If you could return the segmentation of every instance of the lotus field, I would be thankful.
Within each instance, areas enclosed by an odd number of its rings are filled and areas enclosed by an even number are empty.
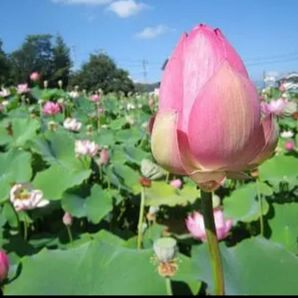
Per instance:
[[[167,278],[174,294],[190,294],[207,293],[213,290],[207,249],[203,234],[200,217],[196,225],[194,213],[200,211],[200,191],[190,178],[170,174],[155,164],[151,154],[148,121],[156,109],[158,98],[153,95],[118,97],[112,94],[105,96],[88,95],[78,91],[66,92],[61,89],[42,89],[34,87],[23,92],[14,88],[2,90],[1,100],[0,144],[1,184],[1,247],[9,256],[9,271],[2,263],[1,272],[4,294],[167,294]],[[275,156],[250,173],[251,179],[240,181],[226,179],[212,197],[213,206],[218,218],[218,225],[225,277],[226,293],[235,294],[298,293],[296,278],[298,273],[297,243],[298,231],[297,177],[298,161],[295,147],[297,127],[296,98],[275,89],[268,89],[263,93],[264,101],[273,104],[282,96],[287,96],[287,105],[278,118],[281,133]],[[165,253],[158,245],[160,237],[167,240]]]
[[[285,87],[261,89],[256,98],[241,62],[217,30],[211,34],[208,28],[201,28],[191,34],[203,34],[218,51],[211,70],[206,68],[200,78],[202,85],[207,84],[198,100],[193,97],[191,113],[185,101],[180,102],[179,76],[182,60],[185,68],[192,67],[180,58],[181,42],[191,55],[191,39],[182,38],[167,66],[159,93],[129,94],[103,94],[100,90],[89,92],[76,87],[72,90],[66,89],[60,81],[55,88],[48,88],[47,82],[40,82],[37,74],[32,74],[30,85],[24,84],[13,87],[2,87],[0,94],[0,234],[0,277],[3,295],[113,295],[176,295],[237,294],[244,295],[267,294],[298,294],[298,160],[297,156],[298,132],[297,94],[287,91]],[[214,48],[202,48],[202,53],[208,55],[214,54]],[[197,87],[185,91],[189,100]],[[221,52],[227,56],[222,64]],[[194,87],[190,77],[187,85]],[[254,99],[259,105],[250,104]],[[213,76],[214,68],[219,69]]]

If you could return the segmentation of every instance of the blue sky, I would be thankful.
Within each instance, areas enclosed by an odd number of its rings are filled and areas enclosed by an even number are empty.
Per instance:
[[[145,0],[0,0],[0,38],[4,43],[4,50],[9,52],[19,47],[27,34],[58,33],[62,35],[66,42],[71,48],[72,57],[76,68],[88,60],[89,54],[98,51],[105,51],[113,58],[118,65],[128,70],[134,80],[140,81],[144,79],[142,60],[146,60],[147,79],[152,82],[160,79],[162,65],[164,61],[172,51],[182,32],[190,31],[196,24],[203,23],[220,28],[242,57],[247,67],[251,77],[255,80],[261,80],[264,71],[277,71],[283,73],[294,70],[298,71],[298,19],[297,15],[298,7],[298,0]]]

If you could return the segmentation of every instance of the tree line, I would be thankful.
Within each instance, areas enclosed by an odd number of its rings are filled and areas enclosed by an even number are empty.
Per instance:
[[[105,93],[112,92],[123,92],[126,94],[135,91],[135,87],[127,71],[117,67],[114,61],[106,54],[101,53],[97,54],[91,54],[88,61],[77,71],[72,70],[73,63],[71,59],[70,50],[61,36],[53,36],[49,34],[44,34],[40,35],[28,35],[21,46],[16,50],[11,53],[6,53],[3,49],[3,43],[0,39],[0,86],[9,86],[24,83],[31,84],[30,79],[30,73],[37,72],[41,75],[40,84],[46,80],[49,87],[57,87],[58,81],[63,81],[63,88],[71,88],[76,85],[81,89],[85,89],[89,91],[94,91],[100,89]]]

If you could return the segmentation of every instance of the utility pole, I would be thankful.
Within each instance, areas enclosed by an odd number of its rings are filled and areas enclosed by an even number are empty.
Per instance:
[[[142,61],[143,73],[144,83],[147,84],[147,69],[148,61],[144,59]]]

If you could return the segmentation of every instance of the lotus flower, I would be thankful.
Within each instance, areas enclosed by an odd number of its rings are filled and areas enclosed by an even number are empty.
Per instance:
[[[181,179],[174,179],[176,180],[172,180],[170,183],[171,186],[177,189],[180,189],[182,187],[182,183]]]
[[[92,157],[96,155],[99,149],[99,146],[95,143],[88,140],[76,140],[75,143],[75,152],[78,156],[83,155]]]
[[[43,112],[45,115],[52,116],[57,114],[60,113],[60,106],[59,104],[54,102],[48,101],[48,103],[47,101],[43,107]]]
[[[292,140],[290,140],[286,142],[285,145],[284,144],[286,150],[289,151],[293,151],[295,148],[295,142]]]
[[[250,80],[241,59],[223,35],[219,29],[213,29],[205,25],[201,25],[194,28],[189,35],[183,35],[167,65],[161,82],[159,108],[152,127],[151,144],[152,152],[158,163],[169,171],[176,174],[189,175],[203,190],[210,191],[216,189],[225,177],[238,177],[243,176],[242,172],[251,167],[256,165],[271,156],[277,143],[277,128],[271,114],[261,120],[260,102],[256,89]]]
[[[20,94],[24,94],[29,92],[31,90],[29,89],[27,84],[19,84],[17,87],[17,93]]]
[[[77,132],[81,129],[82,123],[77,120],[78,119],[72,118],[66,118],[63,123],[64,128],[71,131]]]
[[[193,236],[194,237],[203,241],[206,241],[206,234],[203,217],[199,212],[194,212],[193,214],[188,216],[186,220],[186,224],[188,229]],[[216,232],[218,240],[221,240],[227,237],[228,234],[232,227],[232,220],[229,219],[227,220],[224,219],[223,211],[221,209],[217,208],[218,209],[214,209],[214,218],[216,230]]]
[[[109,161],[110,157],[109,150],[105,148],[103,148],[100,152],[100,156],[99,161],[100,165],[107,165]]]
[[[71,226],[73,222],[73,218],[71,214],[69,212],[65,212],[63,217],[62,220],[64,225],[67,226]]]
[[[100,95],[96,94],[92,94],[94,95],[91,95],[90,100],[95,103],[98,103],[100,100]]]
[[[31,72],[30,79],[31,80],[34,82],[38,81],[40,78],[40,74],[37,72],[33,72],[32,74]]]
[[[288,101],[284,99],[280,98],[279,99],[270,101],[269,103],[263,102],[261,104],[262,112],[266,115],[272,114],[277,116],[281,116],[284,112],[288,104]]]
[[[9,269],[9,261],[8,257],[5,252],[1,250],[0,253],[0,282],[3,282],[7,277]]]
[[[292,138],[294,135],[293,131],[288,130],[290,131],[285,131],[281,132],[280,136],[283,138],[287,139],[288,138]]]
[[[43,207],[49,204],[49,201],[43,198],[43,194],[41,190],[39,190],[33,189],[32,185],[28,183],[18,183],[20,184],[16,184],[11,188],[10,193],[10,200],[12,203],[16,211],[30,210],[33,209]]]
[[[2,88],[0,91],[0,97],[3,97],[4,98],[9,96],[10,94],[10,90],[5,88]]]

